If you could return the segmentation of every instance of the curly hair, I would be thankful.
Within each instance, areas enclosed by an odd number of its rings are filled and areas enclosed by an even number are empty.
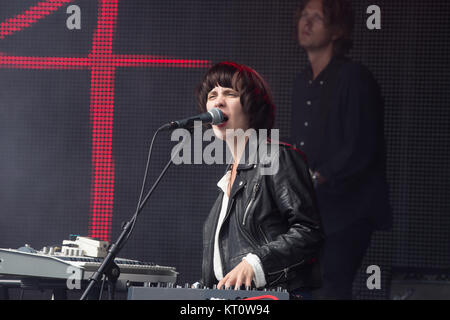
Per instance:
[[[353,41],[351,37],[354,27],[354,16],[350,0],[322,0],[323,13],[325,17],[325,23],[327,27],[336,29],[342,32],[340,37],[334,41],[333,50],[333,55],[345,55],[353,47]],[[300,0],[300,4],[296,12],[295,19],[295,35],[298,36],[298,23],[301,16],[302,12],[310,0]]]
[[[210,68],[204,76],[201,83],[196,88],[197,105],[201,112],[206,112],[207,94],[218,85],[225,88],[232,88],[240,94],[240,100],[244,114],[248,115],[249,123],[249,127],[256,130],[263,129],[272,129],[275,121],[275,106],[272,99],[269,87],[263,78],[254,70],[247,66],[232,62],[225,61],[217,64]]]

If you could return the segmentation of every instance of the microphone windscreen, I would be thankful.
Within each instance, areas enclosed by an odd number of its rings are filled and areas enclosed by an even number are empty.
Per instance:
[[[214,124],[219,124],[225,121],[225,118],[221,110],[217,108],[214,108],[209,111],[210,115],[211,113],[212,119],[211,124],[216,125]]]

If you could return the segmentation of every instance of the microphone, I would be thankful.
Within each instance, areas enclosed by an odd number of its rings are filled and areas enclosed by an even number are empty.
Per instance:
[[[184,128],[188,128],[192,127],[195,121],[201,121],[207,124],[212,124],[214,125],[219,124],[228,120],[227,116],[224,116],[221,110],[217,108],[214,108],[209,111],[201,114],[180,120],[170,122],[163,127],[169,129]]]

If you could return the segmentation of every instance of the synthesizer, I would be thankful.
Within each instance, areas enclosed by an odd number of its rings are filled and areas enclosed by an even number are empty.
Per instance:
[[[91,276],[100,266],[103,258],[99,257],[93,257],[66,255],[52,251],[47,252],[37,251],[31,249],[27,252],[23,250],[7,249],[0,248],[0,278],[6,279],[22,279],[26,278],[55,279],[67,280],[75,274],[81,280],[88,280]],[[127,286],[131,283],[176,283],[177,273],[174,267],[161,266],[154,263],[120,258],[116,258],[115,261],[120,270],[120,275],[117,281],[119,287]]]
[[[279,288],[275,290],[242,290],[226,289],[218,290],[214,288],[191,288],[187,285],[184,287],[174,287],[170,286],[166,287],[150,287],[146,286],[142,287],[137,287],[131,286],[128,290],[128,300],[257,300],[289,300],[289,293],[285,290]]]

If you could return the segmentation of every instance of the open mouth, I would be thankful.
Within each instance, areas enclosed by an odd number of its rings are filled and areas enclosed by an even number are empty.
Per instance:
[[[218,126],[220,128],[222,127],[225,126],[229,119],[229,118],[226,114],[222,112],[224,121],[216,126]]]
[[[224,127],[227,123],[228,122],[228,118],[229,117],[225,116],[224,115],[225,121],[217,125],[220,129],[221,128]]]

